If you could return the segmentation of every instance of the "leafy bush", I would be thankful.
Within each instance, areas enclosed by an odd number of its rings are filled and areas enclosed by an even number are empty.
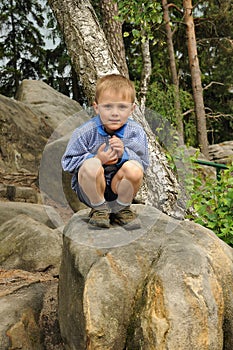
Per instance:
[[[220,179],[206,178],[204,185],[201,176],[196,176],[192,178],[192,190],[189,185],[190,196],[189,206],[194,208],[194,212],[188,215],[188,218],[212,230],[221,239],[231,246],[233,246],[233,172],[233,162],[228,169],[221,171]]]
[[[150,86],[147,95],[147,100],[146,104],[147,108],[154,111],[159,115],[163,117],[164,123],[168,123],[176,129],[176,122],[175,100],[174,93],[175,95],[174,86],[172,85],[167,85],[166,89],[157,82],[153,82]],[[184,133],[185,143],[196,147],[196,129],[194,111],[193,99],[191,94],[181,89],[180,90],[180,101],[182,113],[190,111],[183,119],[184,129]],[[148,120],[149,124],[153,124],[153,120]]]

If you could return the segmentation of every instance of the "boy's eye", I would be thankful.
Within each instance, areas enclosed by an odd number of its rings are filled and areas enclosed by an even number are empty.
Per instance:
[[[122,110],[126,110],[128,107],[128,105],[122,104],[120,106],[119,104],[119,109]]]
[[[112,109],[112,105],[110,104],[105,104],[104,103],[103,108],[108,110]]]

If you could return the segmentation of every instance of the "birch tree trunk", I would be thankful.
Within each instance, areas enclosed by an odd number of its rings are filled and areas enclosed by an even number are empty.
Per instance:
[[[105,35],[114,57],[114,61],[120,73],[125,76],[129,77],[127,64],[126,63],[125,50],[124,43],[122,37],[122,23],[113,17],[118,15],[118,7],[117,3],[116,3],[111,0],[101,0],[101,10],[102,14],[103,28]]]
[[[206,120],[204,103],[203,96],[203,90],[201,80],[201,74],[200,70],[198,57],[196,40],[194,24],[193,16],[192,11],[193,11],[192,0],[183,0],[184,18],[186,27],[187,41],[189,61],[190,68],[192,81],[192,85],[194,100],[196,120],[197,134],[198,141],[200,148],[201,152],[209,159],[208,145],[207,134]]]
[[[176,116],[177,125],[177,129],[181,144],[184,144],[184,129],[183,124],[181,107],[179,93],[179,82],[176,65],[173,42],[173,34],[170,25],[169,7],[168,6],[167,0],[162,0],[163,11],[163,15],[164,19],[166,32],[167,42],[169,56],[171,73],[172,79],[172,83],[174,87],[174,100]]]
[[[91,104],[94,94],[96,81],[99,76],[111,73],[120,73],[103,31],[99,23],[93,8],[88,0],[49,0],[48,2],[54,13],[61,27],[70,57],[82,84],[87,97]],[[156,140],[154,135],[139,107],[133,117],[137,121],[143,126],[148,137],[149,144],[150,160],[151,164],[147,172],[141,191],[138,195],[138,201],[155,207],[169,215],[178,218],[184,218],[185,204],[180,202],[179,194],[180,190],[179,184],[171,169],[168,164],[165,156]]]
[[[113,73],[119,73],[117,66],[103,31],[99,24],[98,19],[92,6],[88,0],[49,0],[48,2],[53,11],[62,31],[67,48],[74,67],[79,77],[84,89],[84,91],[90,103],[92,103],[94,95],[96,82],[97,78],[106,74]]]
[[[146,97],[148,89],[148,85],[150,80],[152,70],[152,66],[150,52],[149,39],[148,39],[141,43],[141,48],[143,65],[142,69],[140,85],[140,103],[141,109],[143,113],[145,112],[146,102]]]

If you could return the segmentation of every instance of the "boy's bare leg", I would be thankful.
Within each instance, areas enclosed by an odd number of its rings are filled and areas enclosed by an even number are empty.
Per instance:
[[[89,225],[93,228],[110,228],[110,219],[109,214],[110,214],[108,206],[106,203],[104,196],[105,187],[106,187],[104,175],[104,170],[101,163],[99,159],[94,158],[90,158],[85,161],[81,167],[78,174],[78,179],[79,183],[89,200],[92,208],[91,212],[89,214]]]
[[[105,202],[104,193],[106,185],[104,175],[104,170],[101,163],[99,159],[95,158],[89,158],[83,163],[79,171],[78,176],[78,181],[80,185],[94,207]]]
[[[112,205],[113,221],[118,224],[129,230],[137,229],[141,227],[141,223],[140,220],[134,212],[130,208],[132,201],[139,189],[143,179],[143,170],[141,166],[138,162],[132,160],[125,162],[118,172],[117,172],[112,181],[112,189],[118,196],[117,200]]]
[[[113,178],[111,183],[112,189],[114,193],[118,194],[118,200],[117,198],[118,203],[121,203],[126,206],[131,204],[142,183],[143,177],[143,170],[141,165],[136,161],[133,160],[125,162]]]

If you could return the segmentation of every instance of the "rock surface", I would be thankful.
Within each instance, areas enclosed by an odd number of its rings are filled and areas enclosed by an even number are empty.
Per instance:
[[[43,223],[51,228],[55,228],[63,225],[63,222],[60,216],[53,207],[44,205],[26,203],[12,202],[0,202],[0,210],[1,214],[0,219],[0,225],[13,218],[20,214],[24,214],[38,221]]]
[[[42,152],[47,141],[53,130],[45,123],[43,123],[37,115],[33,113],[29,107],[17,101],[0,95],[0,128],[1,132],[0,147],[0,167],[7,173],[17,171],[22,171],[34,173],[38,170]]]
[[[72,131],[79,125],[88,120],[87,114],[84,112],[80,112],[78,116],[75,115],[69,118],[69,122],[63,123],[61,129],[66,129],[66,134],[48,143],[44,149],[43,154],[40,165],[39,174],[39,186],[42,193],[50,198],[55,201],[65,205],[69,203],[74,210],[78,211],[80,207],[80,203],[71,187],[71,174],[63,172],[61,165],[61,158],[64,153]],[[61,134],[57,128],[57,135]],[[65,181],[64,177],[66,177],[68,181]]]
[[[0,265],[5,269],[15,268],[30,271],[45,271],[48,269],[53,269],[58,276],[61,257],[62,241],[61,232],[53,230],[44,224],[37,221],[24,214],[21,214],[6,222],[0,226]]]
[[[20,86],[16,101],[0,95],[0,127],[1,131],[0,146],[0,180],[5,178],[10,173],[14,179],[16,174],[20,175],[25,178],[32,174],[37,178],[40,171],[42,191],[48,190],[48,196],[64,204],[64,198],[62,184],[62,173],[60,159],[64,151],[71,132],[76,127],[90,118],[82,109],[79,103],[56,91],[42,81],[24,80]],[[0,191],[0,196],[9,200],[24,201],[34,203],[38,203],[41,199],[34,193],[22,189],[22,186],[13,184],[6,180],[5,187],[1,186]],[[59,150],[55,147],[50,151],[52,147],[47,144],[58,140],[64,136],[65,134],[65,140],[59,144],[61,147]],[[53,185],[49,186],[43,186],[46,182],[51,183],[53,177]],[[73,194],[67,187],[68,197]],[[22,198],[22,191],[25,191],[25,199]],[[76,203],[75,208],[79,208],[79,202]],[[48,153],[51,158],[47,158]]]
[[[233,250],[219,239],[210,231],[196,224],[186,221],[175,221],[152,207],[138,205],[134,207],[138,212],[142,222],[142,229],[129,232],[120,227],[113,227],[108,230],[89,230],[86,221],[87,211],[81,211],[73,216],[64,230],[64,242],[59,284],[59,317],[62,336],[67,349],[118,349],[129,349],[216,350],[224,349],[229,350],[233,348]]]
[[[58,277],[60,265],[62,249],[62,227],[58,227],[63,222],[60,217],[53,208],[35,204],[10,202],[0,202],[0,309],[1,313],[0,326],[0,350],[16,349],[29,350],[63,350],[57,316],[57,295]]]
[[[19,97],[23,102],[0,96],[0,124],[1,128],[0,145],[0,242],[0,308],[1,312],[0,329],[0,350],[14,349],[31,350],[64,350],[63,343],[60,334],[57,313],[57,296],[58,278],[62,247],[62,238],[61,233],[64,222],[60,215],[53,206],[45,205],[38,190],[38,171],[46,143],[55,135],[54,128],[58,129],[60,133],[68,131],[57,127],[70,116],[81,109],[79,104],[56,92],[44,83],[28,81],[21,86]]]
[[[36,115],[45,123],[50,126],[53,131],[60,125],[68,118],[81,110],[81,106],[77,102],[62,94],[55,90],[45,83],[41,81],[29,80],[23,80],[17,92],[16,97],[17,100],[23,103],[31,109],[35,115]]]
[[[233,141],[226,141],[218,144],[210,145],[209,148],[210,159],[213,161],[224,164],[228,164],[232,162],[233,162]]]

